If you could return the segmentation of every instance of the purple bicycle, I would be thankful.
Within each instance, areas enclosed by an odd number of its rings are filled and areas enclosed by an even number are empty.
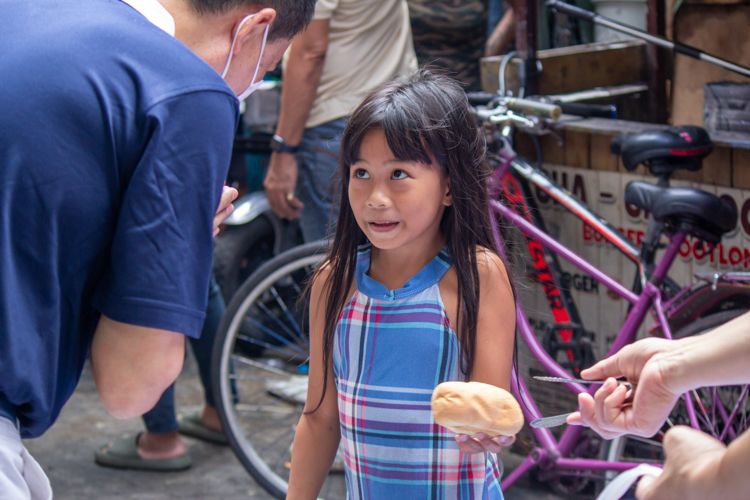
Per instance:
[[[656,185],[641,181],[631,182],[625,190],[624,201],[650,213],[648,227],[639,250],[624,235],[538,169],[516,155],[510,145],[511,123],[535,135],[544,131],[544,118],[560,113],[553,105],[504,98],[496,108],[476,111],[489,131],[489,149],[495,151],[496,168],[490,186],[494,198],[492,209],[505,220],[521,230],[557,324],[553,329],[563,337],[555,346],[538,340],[519,301],[517,314],[518,332],[535,358],[551,376],[571,379],[571,375],[558,361],[558,351],[566,349],[569,359],[562,363],[575,372],[590,364],[591,356],[584,347],[592,341],[580,324],[566,319],[579,316],[562,283],[558,256],[563,258],[630,303],[629,312],[607,355],[613,354],[633,341],[650,310],[656,318],[652,331],[670,339],[699,334],[747,312],[749,273],[729,272],[697,275],[698,280],[681,289],[666,276],[688,235],[714,246],[737,225],[737,211],[731,204],[710,193],[696,189],[669,187],[670,174],[679,169],[696,170],[713,147],[706,131],[697,127],[681,127],[620,136],[614,138],[612,151],[621,155],[628,171],[644,162],[658,181]],[[588,480],[601,481],[641,463],[663,461],[659,434],[652,439],[629,436],[603,444],[587,435],[582,427],[568,427],[557,440],[548,428],[531,428],[535,444],[525,461],[503,480],[503,490],[509,487],[524,473],[534,468],[561,493],[581,492]],[[632,290],[546,234],[531,189],[532,185],[574,214],[638,267]],[[666,425],[685,424],[706,432],[727,443],[747,429],[750,412],[746,386],[701,389],[685,395]],[[542,417],[522,378],[513,388],[517,397],[522,398],[527,421]],[[564,384],[573,394],[596,391],[575,381]],[[659,246],[666,246],[657,264],[655,258]],[[670,237],[668,244],[659,243],[664,234]]]
[[[497,165],[490,182],[493,210],[521,233],[537,283],[541,283],[553,320],[538,339],[519,300],[517,316],[519,339],[549,375],[569,379],[594,361],[592,333],[585,329],[557,258],[565,259],[631,305],[608,353],[614,353],[633,340],[650,311],[656,320],[652,331],[668,338],[697,334],[730,320],[750,308],[750,280],[745,273],[711,274],[681,288],[666,276],[687,236],[693,236],[714,246],[736,224],[737,212],[716,196],[696,189],[667,187],[670,173],[679,168],[694,168],[710,149],[710,140],[698,130],[665,131],[620,138],[617,146],[629,162],[646,162],[660,183],[632,182],[625,191],[625,200],[650,212],[649,226],[640,248],[540,170],[514,154],[511,138],[514,129],[537,134],[545,131],[546,117],[560,115],[557,106],[522,100],[500,99],[493,108],[476,107],[476,114],[486,131],[488,152]],[[274,497],[285,498],[294,433],[306,398],[309,343],[303,305],[298,300],[305,283],[326,252],[324,241],[296,247],[267,262],[245,281],[231,301],[219,330],[214,353],[214,382],[220,418],[235,454],[253,477]],[[503,480],[504,491],[529,470],[563,494],[589,492],[611,476],[643,462],[661,461],[659,436],[649,439],[628,437],[604,443],[587,429],[569,426],[558,438],[549,428],[530,428],[531,445],[525,460]],[[628,288],[547,234],[531,188],[535,187],[581,219],[637,267],[633,288]],[[746,387],[705,388],[686,395],[670,417],[670,424],[689,424],[728,443],[746,429],[750,412]],[[543,417],[526,381],[527,374],[520,371],[513,388],[529,422]],[[344,478],[335,464],[320,494],[324,498],[346,498]],[[563,384],[573,394],[593,390],[577,381]],[[691,134],[692,146],[677,142],[681,133]],[[662,234],[670,237],[668,244],[661,243]]]

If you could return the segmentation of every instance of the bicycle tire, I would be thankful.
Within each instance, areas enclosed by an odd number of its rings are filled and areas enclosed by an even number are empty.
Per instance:
[[[305,284],[300,282],[302,275],[309,276],[313,268],[321,262],[327,247],[326,242],[315,242],[291,249],[265,263],[242,284],[229,305],[220,325],[212,357],[212,379],[218,414],[232,450],[249,473],[263,488],[276,498],[282,499],[286,497],[288,468],[281,465],[283,458],[290,455],[294,429],[304,406],[304,394],[284,392],[283,384],[302,383],[307,390],[303,367],[310,352],[306,344],[304,318],[299,315],[304,307],[297,299]],[[330,474],[322,490],[327,498],[345,498],[346,492],[343,474]],[[296,345],[304,354],[297,352],[289,359],[283,357],[295,349],[281,343],[276,346],[272,338],[259,338],[259,331],[264,335],[271,335],[256,323],[270,330],[269,325],[275,325],[277,334]],[[246,341],[248,336],[272,346],[248,353],[247,346],[238,341]],[[283,457],[271,461],[271,454]],[[236,383],[237,392],[232,391]]]
[[[262,215],[247,223],[237,226],[227,226],[222,233],[215,238],[213,263],[216,279],[221,289],[224,300],[228,303],[241,284],[264,262],[273,257],[275,234],[271,223],[266,216]]]
[[[742,415],[738,424],[732,427],[732,431],[737,437],[750,427],[750,400],[743,386],[723,386],[715,388],[700,388],[692,392],[694,401],[699,398],[706,409],[705,412],[715,415],[715,405],[717,396],[724,407],[724,411],[730,415],[735,405],[742,405]],[[666,423],[661,432],[652,438],[644,438],[626,435],[609,441],[606,456],[607,461],[643,461],[662,462],[664,457],[661,451],[661,434],[669,429],[670,425]],[[747,312],[746,308],[736,308],[709,314],[684,327],[674,334],[674,338],[678,339],[705,333]],[[673,425],[690,425],[684,400],[680,399],[670,415],[669,419]],[[719,429],[716,423],[712,422],[708,419],[704,419],[701,423],[701,430],[720,438],[724,428]],[[645,450],[650,447],[657,453],[653,453],[651,461],[647,459]],[[732,439],[728,430],[723,440],[727,444]],[[613,478],[614,474],[608,472],[607,481]],[[739,395],[737,401],[731,398],[735,395]],[[714,401],[711,405],[706,404],[709,400]]]

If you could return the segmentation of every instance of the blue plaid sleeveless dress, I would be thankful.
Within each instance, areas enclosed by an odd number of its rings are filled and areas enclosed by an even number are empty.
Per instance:
[[[493,453],[466,455],[459,451],[452,432],[434,422],[431,410],[431,393],[440,382],[465,379],[459,368],[460,350],[457,336],[451,327],[438,288],[438,283],[452,263],[445,249],[399,290],[391,290],[369,277],[370,246],[360,247],[356,268],[357,291],[342,312],[335,332],[333,355],[348,496],[350,500],[440,499],[474,499],[503,500],[500,484],[502,466]]]

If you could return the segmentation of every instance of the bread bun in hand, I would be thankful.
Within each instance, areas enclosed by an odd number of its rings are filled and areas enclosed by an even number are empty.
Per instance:
[[[433,392],[432,399],[432,410],[435,421],[455,433],[473,436],[480,433],[493,437],[500,435],[509,436],[514,436],[522,429],[524,422],[523,414],[519,404],[511,394],[504,390],[495,386],[478,382],[446,382],[438,385]]]

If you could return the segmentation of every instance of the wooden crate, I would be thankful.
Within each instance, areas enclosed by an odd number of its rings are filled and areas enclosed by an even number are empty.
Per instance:
[[[605,43],[595,43],[538,51],[537,56],[542,65],[542,71],[538,80],[538,92],[542,95],[550,95],[571,93],[599,87],[610,87],[647,81],[645,41],[635,40]],[[494,56],[481,59],[481,68],[482,88],[488,92],[496,92],[499,87],[498,73],[503,56]],[[506,69],[506,78],[507,88],[513,91],[514,95],[518,95],[520,58],[513,58]]]

